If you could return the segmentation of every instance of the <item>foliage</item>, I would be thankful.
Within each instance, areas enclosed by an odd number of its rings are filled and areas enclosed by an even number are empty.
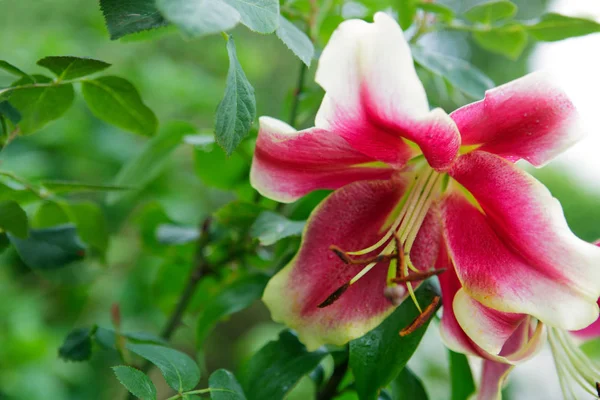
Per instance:
[[[0,307],[0,398],[107,399],[123,397],[126,391],[141,399],[190,398],[208,394],[212,400],[324,398],[327,393],[345,398],[435,399],[430,374],[406,366],[433,320],[405,338],[397,336],[418,314],[413,303],[407,301],[383,323],[345,348],[323,347],[310,353],[292,332],[272,323],[258,301],[270,277],[289,262],[298,249],[306,218],[327,193],[314,193],[291,205],[279,204],[258,194],[248,180],[257,131],[257,115],[273,115],[300,129],[312,123],[324,92],[312,82],[319,55],[338,23],[353,16],[369,20],[375,11],[386,10],[397,16],[410,41],[417,69],[425,84],[432,105],[451,111],[469,101],[481,98],[487,89],[523,74],[530,47],[536,41],[556,41],[600,31],[596,21],[544,12],[543,6],[526,15],[532,3],[502,0],[478,1],[206,0],[103,0],[73,8],[72,2],[43,0],[33,8],[25,2],[0,3],[5,60],[0,60],[0,205],[0,290],[5,298]],[[538,175],[563,202],[573,229],[588,241],[600,237],[600,230],[585,213],[595,212],[598,198],[552,170]],[[450,352],[451,399],[467,399],[476,390],[468,362],[463,356]],[[459,52],[450,44],[442,54],[425,41],[457,35],[469,51]],[[436,293],[429,283],[416,292],[419,303],[428,304]]]

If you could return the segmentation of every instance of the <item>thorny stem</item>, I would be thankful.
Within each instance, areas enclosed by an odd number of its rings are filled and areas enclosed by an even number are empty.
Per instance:
[[[338,387],[343,379],[347,371],[349,363],[348,359],[339,364],[335,366],[333,373],[331,377],[327,383],[317,394],[317,400],[330,400],[334,398],[338,393]]]

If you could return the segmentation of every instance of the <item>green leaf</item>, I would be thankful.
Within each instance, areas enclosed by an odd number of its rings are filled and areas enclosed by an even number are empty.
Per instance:
[[[234,201],[225,205],[215,212],[214,215],[217,221],[228,227],[232,227],[249,228],[254,222],[261,212],[265,211],[265,209],[257,204],[240,201]]]
[[[15,125],[19,123],[22,118],[22,117],[19,111],[15,108],[7,101],[0,101],[0,116],[5,116],[9,120]]]
[[[70,56],[50,56],[37,61],[37,65],[41,66],[50,70],[61,80],[67,80],[74,79],[89,75],[104,70],[112,65],[102,61],[89,58],[82,58]]]
[[[392,400],[428,400],[428,395],[420,379],[406,366],[392,382]]]
[[[279,21],[279,0],[223,0],[231,6],[235,8],[240,14],[242,23],[252,30],[261,33],[266,34],[274,32],[277,29]]]
[[[449,350],[450,377],[451,379],[451,400],[468,400],[475,391],[475,386],[471,370],[466,356]]]
[[[297,383],[302,377],[310,373],[320,362],[327,353],[325,349],[321,348],[314,352],[308,352],[303,344],[299,342],[294,334],[287,330],[280,333],[278,340],[269,342],[251,358],[246,366],[242,379],[242,385],[247,396],[248,400],[281,400]]]
[[[95,327],[91,329],[87,328],[78,328],[71,331],[67,336],[58,351],[59,357],[66,361],[84,361],[90,359],[92,352],[92,343],[91,338],[96,329]]]
[[[417,63],[432,73],[440,76],[445,79],[452,85],[467,95],[476,99],[483,98],[485,91],[494,87],[494,82],[481,71],[467,62],[460,59],[427,50],[422,47],[412,47],[412,53],[414,58]]]
[[[121,332],[120,334],[125,337],[129,341],[140,344],[152,344],[164,346],[168,345],[164,339],[152,334],[144,332]],[[106,349],[116,350],[116,334],[114,330],[106,328],[98,328],[94,336],[96,342]]]
[[[104,255],[108,247],[109,239],[109,233],[107,223],[103,212],[99,206],[92,202],[79,202],[77,203],[68,203],[63,206],[74,222],[78,233],[83,242],[94,248]]]
[[[195,132],[195,128],[190,124],[182,122],[173,122],[166,125],[157,136],[148,141],[140,153],[129,160],[122,168],[117,175],[115,179],[114,185],[119,186],[134,187],[138,190],[142,189],[159,175],[165,166],[169,156],[181,142],[184,136]],[[131,192],[115,192],[107,194],[107,202],[112,205],[132,193]]]
[[[156,4],[158,8],[168,20],[176,24],[188,37],[195,37],[227,31],[233,28],[240,22],[241,16],[237,10],[221,0],[157,0]]]
[[[163,244],[172,245],[186,244],[197,240],[200,235],[200,231],[198,227],[180,226],[169,224],[162,224],[157,227],[156,236],[158,241]]]
[[[403,30],[408,29],[412,24],[414,20],[417,10],[417,0],[395,0],[397,6],[399,23]]]
[[[28,80],[24,78],[16,83],[10,90],[10,102],[21,114],[22,118],[19,125],[22,134],[27,134],[32,133],[44,127],[50,122],[59,118],[69,109],[73,102],[74,98],[73,84],[66,84],[52,83],[51,79],[44,76],[36,75],[35,78],[38,84],[46,85],[48,86],[32,86]]]
[[[20,77],[28,79],[29,81],[33,81],[32,77],[31,77],[20,69],[4,60],[0,60],[0,69],[1,69],[13,75],[20,76]]]
[[[62,203],[48,200],[41,203],[35,212],[31,221],[31,226],[37,229],[54,227],[60,225],[69,224],[71,221],[64,208]]]
[[[265,211],[260,215],[252,226],[250,233],[252,237],[259,239],[260,243],[265,246],[271,245],[286,237],[293,236],[297,236],[301,235],[305,225],[306,221],[292,221],[276,213],[268,211]]]
[[[211,186],[222,189],[232,189],[247,182],[250,169],[250,161],[243,156],[239,150],[228,156],[219,146],[213,145],[207,145],[206,149],[197,148],[194,153],[195,157],[195,172],[205,184]],[[244,150],[247,147],[245,141],[240,145],[240,150]]]
[[[513,17],[517,12],[518,8],[515,4],[507,0],[490,0],[476,5],[467,10],[464,14],[467,19],[473,22],[489,23]]]
[[[9,232],[19,238],[23,239],[27,237],[29,228],[28,227],[28,219],[25,211],[21,208],[17,202],[8,200],[9,201],[0,201],[0,229]]]
[[[487,50],[496,53],[504,55],[511,59],[516,59],[521,55],[527,44],[527,35],[523,27],[518,24],[511,24],[500,27],[494,28],[488,31],[480,31],[474,32],[473,37],[478,45]]]
[[[167,347],[149,344],[141,344],[127,343],[126,348],[151,362],[159,368],[165,379],[170,386],[177,391],[185,391],[193,389],[198,383],[200,379],[200,371],[197,365],[188,355],[173,349]]]
[[[291,22],[282,16],[280,16],[279,25],[276,32],[277,35],[283,42],[307,67],[310,67],[312,59],[314,55],[314,46],[308,36]]]
[[[128,81],[122,78],[111,76],[107,76],[92,80],[86,80],[82,81],[82,89],[83,95],[92,113],[99,118],[109,123],[126,130],[142,135],[151,136],[155,134],[157,128],[158,122],[152,110],[147,107],[143,102],[136,88]]]
[[[399,331],[410,325],[420,313],[409,298],[402,303],[383,323],[362,337],[350,342],[350,367],[354,373],[356,390],[361,400],[375,400],[380,390],[389,384],[405,366],[413,354],[428,326],[430,320],[414,332],[404,337],[399,336]],[[430,283],[425,282],[416,293],[417,300],[423,307],[431,303],[433,299],[437,294]]]
[[[129,34],[157,28],[165,25],[168,23],[159,12],[156,7],[155,0],[100,0],[100,4],[111,39],[114,40]]]
[[[425,2],[423,1],[417,4],[417,8],[429,13],[433,13],[438,15],[441,20],[451,20],[455,15],[454,11],[449,7],[442,4]]]
[[[525,26],[528,32],[536,39],[540,41],[545,41],[549,42],[562,40],[572,37],[582,36],[598,32],[600,32],[600,24],[593,20],[566,16],[555,13],[549,13],[542,16],[538,22],[532,25]]]
[[[119,382],[130,392],[138,398],[144,400],[155,400],[157,396],[156,388],[148,376],[141,371],[128,366],[116,366],[112,368]]]
[[[232,373],[224,369],[219,369],[211,374],[209,378],[209,388],[211,389],[210,396],[211,400],[245,400],[246,398],[241,386]]]
[[[232,314],[240,311],[248,307],[255,301],[260,298],[268,281],[268,277],[261,275],[251,275],[242,277],[230,284],[210,300],[199,317],[197,324],[196,336],[197,348],[201,349],[207,337],[217,323],[224,318]]]
[[[64,225],[45,229],[31,229],[29,237],[25,239],[20,239],[10,233],[8,236],[24,263],[33,269],[40,269],[45,270],[61,268],[73,262],[83,259],[85,255],[86,248],[77,235],[76,228],[72,225]]]
[[[40,181],[40,184],[47,189],[55,193],[63,193],[86,192],[95,192],[128,191],[133,189],[133,187],[111,185],[91,184],[82,182],[72,181],[49,180]]]
[[[227,47],[230,63],[225,93],[223,100],[219,104],[217,111],[215,125],[216,142],[226,151],[227,155],[231,155],[244,137],[248,134],[256,115],[256,104],[255,100],[254,89],[248,81],[244,72],[237,58],[235,45],[233,38],[229,36]]]

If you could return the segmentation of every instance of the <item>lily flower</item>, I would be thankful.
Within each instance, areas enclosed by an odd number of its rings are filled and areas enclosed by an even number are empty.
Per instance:
[[[262,116],[251,172],[251,183],[262,195],[281,202],[291,202],[316,189],[336,190],[313,211],[305,229],[300,250],[293,260],[270,280],[263,297],[275,321],[282,322],[297,331],[300,339],[310,351],[326,343],[341,345],[373,329],[410,295],[421,281],[444,270],[434,268],[441,254],[447,254],[449,272],[455,273],[460,284],[450,306],[462,331],[485,352],[512,361],[502,353],[503,344],[518,331],[524,332],[514,359],[534,349],[545,325],[571,331],[588,326],[599,317],[596,301],[600,295],[600,250],[578,239],[568,228],[560,206],[543,185],[513,164],[522,159],[539,167],[581,138],[577,114],[568,97],[542,74],[532,74],[487,92],[484,99],[466,106],[449,115],[440,109],[430,110],[422,83],[418,79],[409,47],[398,24],[389,15],[377,13],[372,24],[359,20],[346,20],[334,32],[319,61],[315,79],[326,91],[313,128],[299,131],[281,121]],[[424,314],[435,312],[435,307],[422,307]],[[492,312],[483,313],[478,304]]]

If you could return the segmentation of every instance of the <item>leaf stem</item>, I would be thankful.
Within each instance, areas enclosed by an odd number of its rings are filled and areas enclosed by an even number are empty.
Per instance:
[[[42,200],[46,200],[49,196],[49,194],[44,192],[43,190],[39,190],[33,185],[24,179],[19,177],[11,172],[7,171],[0,171],[0,176],[5,176],[22,185],[25,189],[41,199]]]

